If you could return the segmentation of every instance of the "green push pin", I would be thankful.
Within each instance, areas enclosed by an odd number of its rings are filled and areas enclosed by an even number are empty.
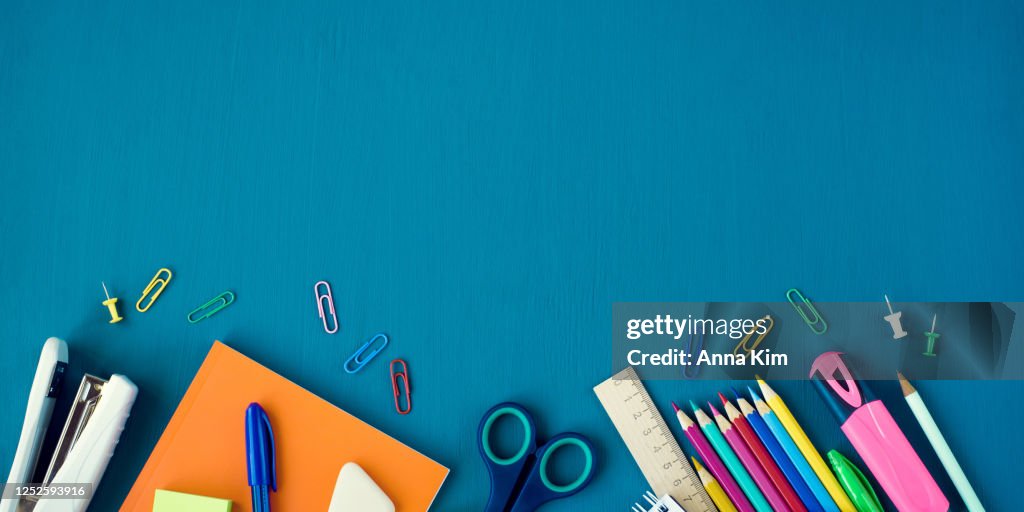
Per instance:
[[[934,349],[936,340],[940,337],[940,334],[935,333],[935,328],[937,316],[936,314],[933,318],[932,328],[930,332],[925,332],[924,335],[928,338],[926,352],[923,353],[924,356],[935,357]]]

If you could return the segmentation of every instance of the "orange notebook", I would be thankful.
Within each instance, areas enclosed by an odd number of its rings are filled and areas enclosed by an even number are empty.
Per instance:
[[[245,409],[252,402],[259,402],[270,418],[276,441],[278,492],[271,494],[272,509],[286,511],[324,511],[328,508],[340,469],[347,461],[357,462],[391,499],[399,511],[420,511],[428,509],[448,473],[448,469],[217,341],[213,346],[120,509],[124,512],[151,512],[156,488],[233,500],[235,512],[251,512],[251,497],[247,477],[245,442]]]

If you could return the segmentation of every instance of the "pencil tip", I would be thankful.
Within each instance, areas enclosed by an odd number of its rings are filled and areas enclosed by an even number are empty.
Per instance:
[[[674,402],[671,402],[675,413],[680,411],[680,409],[677,404],[673,401]]]
[[[710,401],[708,401],[708,405],[713,415],[717,416],[721,415],[715,407]]]
[[[692,409],[695,414],[699,412],[700,411],[697,405],[691,400],[690,399],[689,403]]]
[[[691,456],[691,459],[694,466],[697,472],[699,472],[703,470],[702,466],[695,456]]]
[[[912,385],[901,372],[897,372],[898,378],[904,397],[908,396],[916,392],[916,389]]]
[[[720,392],[719,391],[718,395],[723,405],[723,406],[727,404],[728,402],[728,401],[724,395]]]

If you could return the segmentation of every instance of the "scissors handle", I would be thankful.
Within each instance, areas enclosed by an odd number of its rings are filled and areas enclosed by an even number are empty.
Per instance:
[[[571,496],[583,490],[590,482],[595,472],[596,465],[593,446],[590,440],[581,434],[571,432],[557,435],[553,437],[537,449],[535,453],[535,463],[529,470],[527,478],[513,507],[510,512],[531,512],[535,510],[541,505],[550,501]],[[553,456],[559,449],[573,446],[579,448],[585,456],[584,468],[574,481],[564,484],[558,484],[552,481],[548,473],[548,467]]]
[[[544,503],[575,494],[587,486],[591,480],[595,471],[594,447],[589,439],[577,433],[564,433],[555,436],[541,446],[537,446],[536,426],[532,416],[523,406],[512,402],[504,402],[496,405],[485,413],[478,428],[477,438],[479,450],[490,475],[491,491],[485,512],[531,512]],[[491,432],[496,421],[503,416],[510,416],[519,421],[524,429],[523,441],[517,452],[509,457],[502,457],[495,453],[491,444]],[[585,456],[584,468],[575,480],[566,484],[560,484],[551,480],[547,470],[553,456],[559,449],[574,446],[579,448]]]
[[[515,499],[514,495],[528,461],[536,449],[536,429],[532,415],[521,405],[512,402],[498,403],[485,413],[479,425],[477,436],[479,450],[490,475],[491,489],[485,512],[507,512],[509,506]],[[523,425],[524,437],[521,445],[517,452],[508,458],[501,457],[494,452],[491,445],[491,431],[496,421],[503,416],[511,416]]]

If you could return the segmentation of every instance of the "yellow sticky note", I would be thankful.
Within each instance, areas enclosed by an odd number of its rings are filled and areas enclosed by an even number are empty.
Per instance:
[[[231,512],[232,502],[228,500],[194,495],[158,489],[155,492],[153,512],[180,512],[184,511],[193,512]]]

